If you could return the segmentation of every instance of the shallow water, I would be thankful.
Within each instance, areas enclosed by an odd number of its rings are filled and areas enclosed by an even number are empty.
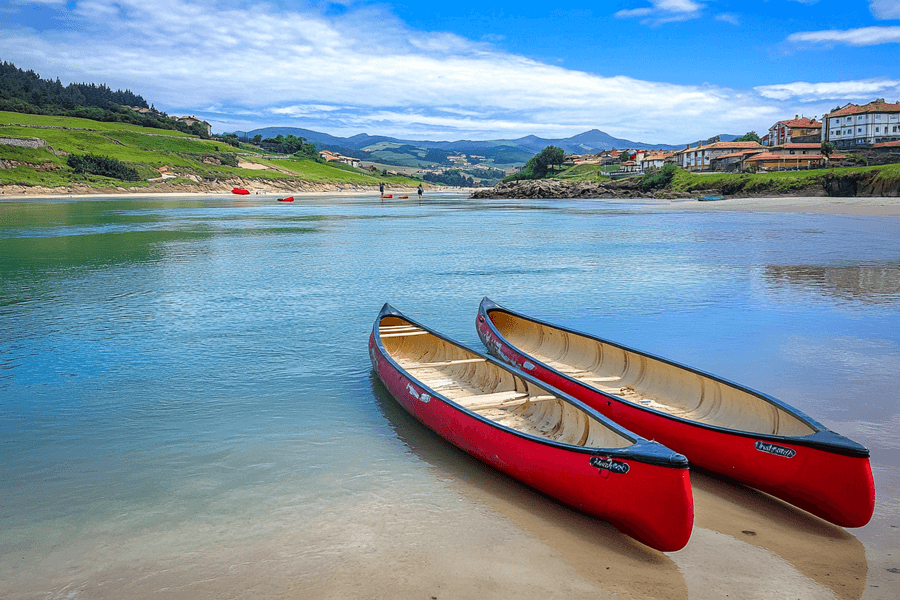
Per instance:
[[[396,532],[411,540],[446,539],[427,554],[436,564],[472,540],[454,537],[472,518],[503,514],[514,530],[496,536],[564,530],[572,518],[610,542],[601,549],[620,558],[634,553],[614,530],[559,508],[460,455],[400,412],[372,376],[365,341],[384,301],[463,342],[479,348],[473,318],[483,295],[515,310],[590,332],[724,376],[780,398],[871,449],[877,492],[876,514],[869,526],[846,534],[803,524],[812,550],[823,535],[862,556],[864,580],[853,586],[810,573],[770,548],[836,597],[877,597],[900,589],[900,408],[895,377],[900,368],[900,224],[898,218],[759,213],[678,212],[653,202],[575,201],[479,201],[431,194],[425,203],[357,198],[313,198],[282,205],[269,198],[55,200],[0,203],[0,558],[0,597],[108,597],[219,591],[202,574],[241,571],[234,565],[271,565],[278,577],[319,598],[353,592],[316,587],[337,558],[362,568],[389,548],[395,560],[409,549]],[[698,474],[698,507],[709,492],[709,515],[720,515],[731,488]],[[689,559],[675,559],[677,579],[691,597],[703,597]],[[795,522],[804,518],[762,499],[764,518]],[[656,594],[626,580],[618,590],[640,597]],[[233,597],[274,594],[229,583]],[[572,542],[550,545],[573,565]],[[742,515],[752,514],[753,492],[741,492]],[[698,525],[726,536],[714,522],[698,512]]]

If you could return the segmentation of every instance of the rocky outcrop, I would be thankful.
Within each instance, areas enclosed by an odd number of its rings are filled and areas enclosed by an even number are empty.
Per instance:
[[[38,148],[46,146],[46,141],[41,138],[14,138],[0,137],[0,145],[5,145],[30,148]]]
[[[46,163],[36,164],[28,163],[12,160],[0,159],[0,169],[13,169],[22,166],[30,168],[36,171],[53,171],[63,168],[53,163]]]
[[[496,187],[475,191],[472,198],[525,199],[550,198],[649,198],[674,199],[713,195],[723,195],[729,197],[770,197],[785,196],[808,197],[824,196],[849,197],[858,196],[875,197],[900,197],[900,179],[880,176],[878,170],[840,174],[831,173],[811,179],[798,179],[795,186],[786,185],[785,180],[752,181],[747,177],[737,177],[727,181],[715,180],[707,184],[701,183],[683,191],[664,188],[641,191],[639,177],[614,181],[592,182],[568,182],[560,180],[526,180],[500,183]]]
[[[866,171],[864,172],[855,172],[838,175],[830,173],[824,177],[824,188],[827,196],[842,197],[862,196],[873,197],[900,197],[900,178],[880,177],[878,171]]]
[[[649,196],[649,192],[640,190],[640,178],[630,178],[613,181],[591,181],[569,182],[551,179],[503,182],[492,188],[479,190],[473,193],[472,198],[523,198],[527,199],[546,198],[564,199],[569,198],[645,198]],[[690,194],[674,193],[667,197],[688,197]]]

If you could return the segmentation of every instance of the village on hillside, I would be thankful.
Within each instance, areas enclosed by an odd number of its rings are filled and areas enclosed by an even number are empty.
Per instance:
[[[676,151],[657,150],[613,149],[593,154],[570,154],[565,157],[564,166],[593,165],[616,167],[610,172],[615,178],[642,174],[671,162],[691,172],[726,172],[733,173],[796,170],[853,165],[862,160],[869,165],[900,163],[900,102],[888,103],[882,98],[863,105],[849,103],[824,115],[822,121],[800,115],[776,122],[759,141],[742,139],[724,142],[717,136]],[[452,165],[417,169],[415,174],[421,176],[428,173],[441,175],[451,169],[470,168],[493,168],[493,164],[480,162],[485,157],[461,155],[448,157]],[[361,160],[328,150],[322,150],[318,152],[323,161],[342,163],[359,169],[366,168]],[[189,125],[197,123],[210,135],[210,125],[194,116],[175,118]],[[134,111],[152,113],[156,110],[129,106]],[[522,168],[505,169],[505,174],[516,172]],[[390,170],[387,174],[400,175],[399,171]]]
[[[674,151],[655,150],[613,149],[594,154],[566,155],[566,164],[620,165],[617,174],[623,176],[640,174],[668,163],[673,163],[686,170],[696,172],[753,172],[818,168],[829,166],[842,166],[859,160],[840,151],[850,151],[870,164],[900,163],[900,103],[887,103],[882,98],[864,105],[848,104],[825,115],[822,121],[797,115],[792,119],[779,121],[770,127],[767,134],[758,141],[722,141],[717,137]]]

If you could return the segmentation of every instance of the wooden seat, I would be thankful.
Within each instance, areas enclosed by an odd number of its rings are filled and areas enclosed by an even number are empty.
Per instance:
[[[404,367],[408,369],[416,369],[447,366],[462,364],[485,362],[487,360],[483,358],[473,358],[471,359],[464,359],[447,361],[431,362],[416,364]]]
[[[556,398],[553,396],[531,396],[528,392],[509,391],[486,394],[480,394],[464,396],[452,399],[453,401],[472,411],[482,411],[492,409],[503,409],[531,402],[548,400]]]

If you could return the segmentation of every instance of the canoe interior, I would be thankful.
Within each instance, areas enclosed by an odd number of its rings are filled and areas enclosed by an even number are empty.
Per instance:
[[[399,317],[389,316],[382,319],[379,325],[379,334],[386,351],[407,373],[441,395],[489,420],[523,433],[560,443],[590,448],[625,448],[634,443],[582,409],[553,395],[546,390],[490,362],[470,351],[438,337]]]
[[[779,406],[743,389],[646,355],[597,340],[534,322],[500,310],[489,311],[490,319],[501,335],[518,349],[557,370],[588,385],[633,403],[685,419],[715,426],[756,433],[793,437],[805,436],[817,432],[815,428]]]

